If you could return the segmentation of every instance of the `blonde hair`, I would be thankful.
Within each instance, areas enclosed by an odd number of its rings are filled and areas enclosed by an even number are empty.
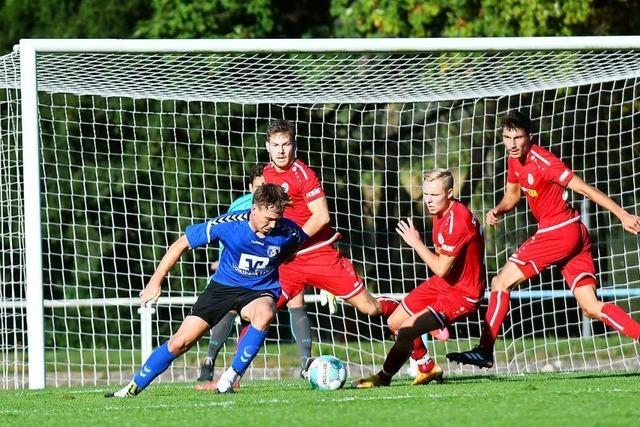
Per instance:
[[[450,170],[442,168],[435,168],[424,173],[424,181],[431,182],[440,179],[444,183],[445,190],[449,190],[453,189],[453,176]]]

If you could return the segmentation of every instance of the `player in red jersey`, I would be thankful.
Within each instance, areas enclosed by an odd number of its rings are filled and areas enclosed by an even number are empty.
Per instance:
[[[640,231],[640,218],[624,210],[607,195],[587,184],[553,154],[532,142],[531,120],[523,112],[511,111],[502,120],[503,141],[509,155],[506,191],[500,203],[486,215],[487,225],[494,226],[499,222],[498,217],[515,208],[524,193],[539,227],[536,233],[521,245],[491,282],[491,292],[482,335],[478,346],[470,351],[446,354],[451,361],[488,368],[493,367],[493,348],[497,335],[509,309],[510,290],[524,281],[535,276],[551,265],[556,265],[560,268],[564,278],[575,297],[585,316],[599,320],[623,334],[636,340],[640,339],[640,325],[614,303],[602,303],[595,294],[596,279],[589,232],[580,220],[580,215],[568,204],[566,188],[581,194],[617,216],[626,231],[636,234]]]
[[[324,191],[318,177],[312,169],[295,157],[297,147],[292,126],[288,121],[279,120],[270,124],[267,130],[267,148],[271,161],[264,169],[264,182],[282,185],[294,204],[286,210],[285,216],[303,228],[310,238],[297,253],[295,257],[280,268],[280,280],[283,292],[278,304],[279,308],[283,307],[287,302],[303,292],[306,284],[325,290],[346,301],[363,313],[374,316],[384,314],[386,308],[389,316],[397,304],[390,303],[386,300],[380,301],[373,297],[366,289],[361,278],[355,270],[350,260],[345,257],[334,247],[334,243],[340,238],[340,234],[329,225],[330,218],[328,206]]]
[[[425,174],[423,186],[424,202],[433,218],[432,236],[435,252],[428,249],[410,220],[399,222],[396,230],[426,263],[434,275],[409,293],[388,320],[389,327],[397,333],[396,341],[389,352],[381,370],[372,376],[353,382],[356,388],[366,388],[389,385],[392,378],[409,358],[421,357],[418,363],[419,371],[413,385],[427,384],[434,380],[441,380],[443,371],[428,354],[426,347],[422,346],[422,354],[417,354],[416,342],[422,343],[421,334],[443,328],[477,311],[485,289],[484,242],[479,222],[464,204],[453,198],[453,177],[450,171],[445,169],[435,169]]]

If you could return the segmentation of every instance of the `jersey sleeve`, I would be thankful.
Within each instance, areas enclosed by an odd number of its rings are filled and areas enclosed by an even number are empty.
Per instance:
[[[190,247],[193,249],[207,245],[215,239],[220,239],[223,232],[223,228],[222,224],[217,223],[215,219],[213,219],[203,223],[193,224],[186,227],[185,232]]]
[[[302,182],[300,186],[301,193],[302,193],[304,202],[307,204],[314,200],[318,199],[325,196],[323,188],[316,174],[311,168],[307,168],[306,171],[307,179]]]
[[[473,231],[463,222],[456,222],[451,229],[446,229],[441,231],[442,241],[440,241],[440,235],[438,239],[441,244],[440,247],[440,253],[447,256],[454,257],[458,256],[464,248],[466,244],[473,236]]]
[[[290,233],[290,237],[289,244],[293,245],[297,245],[308,239],[309,237],[302,228],[292,221],[286,218],[283,218],[282,221],[283,226],[287,228]]]
[[[279,225],[287,236],[285,245],[281,254],[281,259],[286,259],[292,256],[299,248],[301,243],[309,238],[302,228],[289,219],[283,218],[279,224]]]
[[[515,170],[512,164],[512,159],[508,157],[507,166],[507,182],[510,183],[519,183],[518,179],[515,173]]]
[[[563,163],[560,159],[550,152],[546,152],[542,155],[548,164],[545,164],[544,176],[548,181],[556,183],[564,187],[566,187],[568,183],[575,174],[572,170]]]

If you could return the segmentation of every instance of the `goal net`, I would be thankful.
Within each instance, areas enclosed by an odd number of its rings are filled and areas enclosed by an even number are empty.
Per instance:
[[[171,337],[206,284],[210,263],[217,259],[217,248],[187,252],[169,276],[158,305],[150,312],[139,313],[138,295],[165,251],[187,226],[225,212],[232,201],[246,193],[245,175],[254,163],[268,160],[263,136],[269,121],[286,118],[295,125],[300,157],[318,173],[328,197],[333,225],[343,234],[339,249],[353,260],[371,292],[401,298],[432,273],[394,231],[399,218],[412,217],[431,245],[431,226],[421,199],[421,172],[436,166],[453,170],[456,195],[480,218],[502,198],[506,164],[499,126],[503,113],[520,108],[534,119],[536,138],[582,176],[630,211],[640,212],[640,38],[622,38],[626,45],[619,48],[619,39],[597,39],[593,45],[578,39],[465,40],[364,40],[330,41],[156,41],[49,41],[36,46],[36,115],[26,121],[20,110],[26,95],[19,67],[23,50],[2,57],[0,76],[0,362],[3,387],[26,387],[32,362],[26,355],[28,302],[26,255],[32,242],[24,236],[25,225],[41,232],[41,259],[43,323],[42,359],[47,385],[112,384],[127,382],[145,354]],[[638,370],[638,345],[599,323],[584,319],[555,266],[511,294],[511,310],[497,343],[495,373],[604,369]],[[378,370],[394,341],[380,319],[364,316],[341,302],[333,315],[312,288],[305,294],[314,337],[313,354],[333,354],[347,362],[352,377]],[[625,232],[615,217],[573,193],[570,201],[580,210],[593,238],[600,296],[640,318],[640,279],[638,238]],[[279,378],[297,375],[298,356],[286,311],[278,314],[264,347],[246,376],[250,378]],[[494,229],[486,229],[486,260],[489,280],[536,227],[524,202]],[[449,342],[428,342],[429,350],[449,373],[473,372],[444,360],[445,352],[465,350],[477,344],[486,301],[479,313],[451,327]],[[172,366],[159,381],[193,381],[207,349],[208,336]],[[23,163],[22,120],[25,128],[37,125],[39,164]],[[39,193],[41,227],[33,223],[33,209],[24,209],[23,197]],[[236,341],[231,339],[218,357],[217,374],[230,363]],[[24,187],[23,173],[39,173],[39,186]]]

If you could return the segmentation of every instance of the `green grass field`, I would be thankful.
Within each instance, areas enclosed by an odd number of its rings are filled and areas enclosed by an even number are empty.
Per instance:
[[[568,426],[634,426],[640,424],[640,375],[619,373],[583,373],[506,376],[449,376],[444,385],[410,386],[408,378],[397,378],[390,387],[368,390],[344,389],[333,392],[312,391],[304,380],[268,381],[246,381],[236,394],[222,395],[192,390],[193,384],[152,384],[144,393],[133,399],[105,399],[103,395],[107,388],[86,387],[47,389],[40,391],[0,391],[0,426],[103,426],[167,426],[172,425],[195,426],[323,426],[381,426],[444,425],[475,426],[493,425]]]

